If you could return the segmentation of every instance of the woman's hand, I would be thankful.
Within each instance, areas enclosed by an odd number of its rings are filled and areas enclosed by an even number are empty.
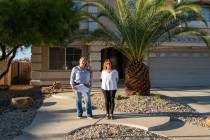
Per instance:
[[[116,78],[116,82],[120,81],[119,80],[119,78]]]

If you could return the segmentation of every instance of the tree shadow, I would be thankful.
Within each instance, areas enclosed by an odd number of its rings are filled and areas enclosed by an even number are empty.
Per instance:
[[[56,105],[56,102],[45,102],[41,105],[44,107],[46,107]]]
[[[119,113],[115,114],[115,115],[117,119],[132,118],[147,117],[162,117],[166,116],[171,117],[208,117],[206,116],[210,115],[210,112],[205,113],[193,112],[155,112],[151,113]]]
[[[151,89],[151,91],[155,91],[159,90],[166,91],[182,91],[197,90],[210,90],[210,86],[205,86],[201,87],[203,86],[199,86],[197,87],[183,87],[169,88],[165,88],[155,87]],[[210,91],[203,91],[206,93],[210,93]]]
[[[152,89],[152,92],[159,91],[158,94],[159,94],[165,98],[169,98],[170,99],[184,104],[188,104],[192,103],[200,105],[210,105],[210,87],[190,87],[192,88],[186,87],[188,88],[162,88]],[[167,91],[165,92],[176,91],[181,93],[181,94],[177,93],[174,94],[176,94],[179,96],[169,95],[174,93],[166,93],[161,94],[161,91]],[[199,92],[203,93],[206,95],[196,96],[196,93],[198,93]],[[182,91],[186,93],[182,96]],[[157,93],[153,93],[154,95]],[[203,91],[198,91],[201,90]]]
[[[210,106],[210,95],[208,96],[194,96],[180,97],[171,97],[173,100],[178,101],[185,104],[195,103],[201,105],[208,105],[209,104]]]
[[[65,138],[63,137],[67,134],[65,133],[56,133],[48,135],[46,134],[47,135],[43,135],[39,137],[35,135],[28,132],[23,132],[24,135],[21,135],[17,137],[15,137],[15,140],[19,140],[28,139],[32,140],[45,139],[58,139]]]
[[[157,126],[152,127],[148,130],[153,131],[166,131],[176,129],[183,127],[183,126],[187,123],[183,121],[178,119],[174,119],[170,118],[170,122],[168,122],[164,124]]]

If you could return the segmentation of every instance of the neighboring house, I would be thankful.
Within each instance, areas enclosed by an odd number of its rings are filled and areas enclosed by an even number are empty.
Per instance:
[[[201,40],[191,37],[177,37],[170,42],[166,42],[156,50],[149,55],[148,59],[144,61],[149,65],[150,69],[150,75],[151,83],[152,87],[181,87],[210,86],[210,51]],[[113,48],[109,48],[99,42],[89,43],[91,44],[86,44],[82,42],[75,42],[70,44],[68,48],[38,48],[32,47],[32,70],[31,74],[32,76],[31,85],[50,85],[54,81],[60,81],[64,84],[69,84],[69,80],[71,69],[73,66],[77,65],[79,60],[80,56],[86,56],[89,60],[89,64],[93,72],[93,87],[100,87],[100,73],[104,59],[109,58],[111,59],[118,70],[120,74],[120,79],[124,79],[124,74],[126,62],[126,58],[119,52]],[[93,30],[97,28],[97,24],[91,21],[81,23],[80,28],[88,30]],[[208,3],[203,3],[203,14],[210,26],[210,8]],[[97,9],[93,7],[89,7],[87,10],[91,13],[97,12]],[[195,23],[191,23],[192,26],[203,28],[204,26],[197,22]],[[108,26],[114,29],[112,25],[108,20],[102,19]],[[77,0],[77,3],[80,4],[80,0]]]

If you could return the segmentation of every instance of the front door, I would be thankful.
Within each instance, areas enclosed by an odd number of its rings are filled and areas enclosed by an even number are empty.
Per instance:
[[[120,82],[124,83],[123,82],[125,77],[125,70],[127,61],[126,57],[122,55],[122,53],[117,50],[113,48],[106,48],[102,50],[101,53],[101,71],[103,68],[103,64],[105,60],[106,59],[110,59],[115,69],[118,71],[119,75]]]

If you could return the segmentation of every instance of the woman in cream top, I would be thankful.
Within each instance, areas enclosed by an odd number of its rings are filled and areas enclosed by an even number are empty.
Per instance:
[[[113,119],[113,116],[115,104],[115,96],[117,89],[117,83],[119,78],[118,73],[118,71],[114,69],[112,69],[112,64],[110,60],[108,59],[106,59],[103,65],[103,70],[101,74],[101,82],[102,80],[101,86],[102,90],[105,100],[106,114],[106,118],[109,119]]]

